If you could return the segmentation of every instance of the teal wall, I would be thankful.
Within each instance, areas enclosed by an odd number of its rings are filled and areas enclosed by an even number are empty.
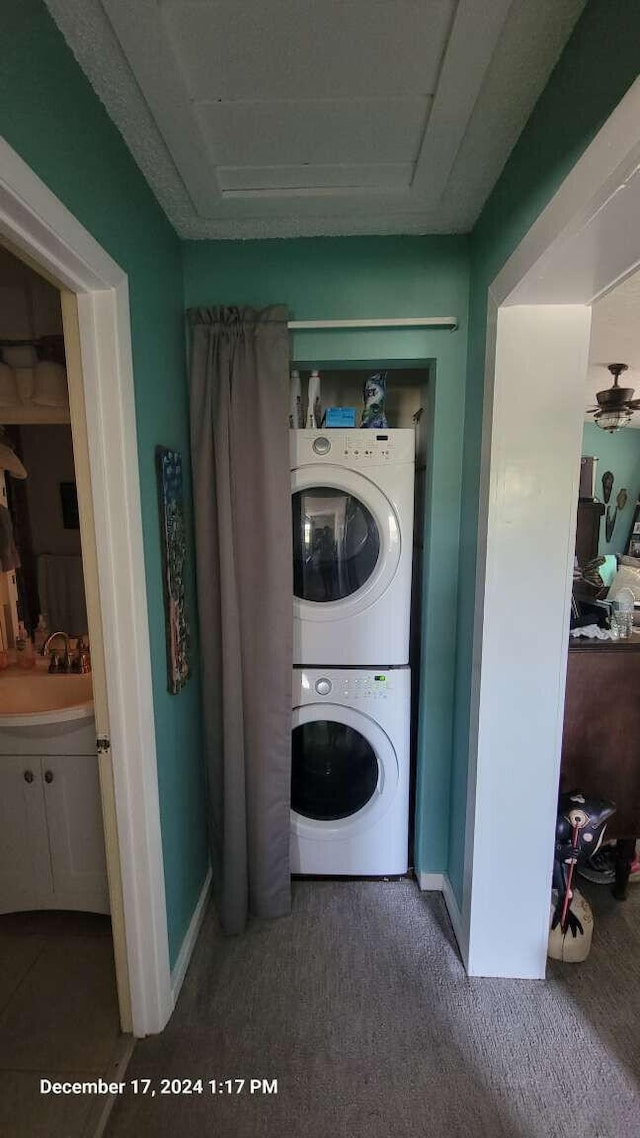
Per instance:
[[[331,319],[418,316],[457,316],[461,327],[454,333],[444,330],[295,333],[293,359],[312,363],[351,362],[433,361],[433,382],[428,507],[425,519],[425,553],[423,627],[423,663],[416,818],[416,865],[423,872],[443,871],[447,857],[455,640],[455,625],[468,293],[467,240],[459,237],[353,238],[240,242],[186,242],[183,247],[186,305],[247,304],[259,307],[274,303],[286,303],[294,319]]]
[[[154,447],[158,443],[178,448],[188,457],[189,445],[180,243],[117,132],[40,0],[0,0],[0,131],[19,154],[129,275],[140,479],[163,845],[171,962],[175,961],[204,879],[207,865],[197,651],[195,643],[196,675],[179,696],[167,694],[159,528],[154,465]],[[193,571],[189,578],[189,599],[192,628],[197,630]],[[191,529],[190,487],[186,485],[186,499]]]
[[[198,676],[178,698],[166,694],[163,619],[153,449],[157,441],[189,451],[182,304],[246,303],[258,306],[283,301],[298,319],[453,314],[461,321],[457,333],[438,331],[296,334],[294,357],[307,362],[429,361],[434,375],[430,467],[431,493],[425,519],[424,644],[416,834],[416,867],[428,873],[448,869],[457,897],[461,900],[469,733],[469,712],[487,292],[487,286],[639,72],[640,8],[636,0],[590,0],[470,238],[359,238],[250,242],[188,242],[180,244],[124,145],[39,0],[0,0],[0,28],[4,48],[0,64],[0,128],[9,142],[129,274],[140,470],[161,806],[171,958],[174,962],[203,880],[206,861]],[[190,602],[195,624],[195,593],[190,575]]]
[[[582,454],[598,457],[595,493],[600,500],[604,501],[601,479],[605,471],[609,471],[615,476],[609,504],[612,515],[616,508],[616,498],[622,487],[628,491],[627,506],[617,512],[612,541],[606,542],[605,517],[601,518],[599,549],[600,555],[625,553],[635,505],[640,495],[640,430],[628,427],[612,434],[602,430],[592,423],[584,423]]]
[[[469,734],[469,710],[483,392],[487,289],[494,277],[627,90],[640,70],[640,6],[636,0],[590,0],[498,181],[471,236],[471,274],[468,373],[464,441],[463,485],[458,616],[460,634],[458,643],[451,804],[449,875],[458,901],[462,900],[462,890]]]

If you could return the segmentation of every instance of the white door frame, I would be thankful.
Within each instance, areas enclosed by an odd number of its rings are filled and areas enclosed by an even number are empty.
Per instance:
[[[58,282],[77,295],[79,329],[106,670],[114,796],[103,795],[103,808],[114,805],[120,863],[111,879],[121,878],[131,1010],[131,1029],[137,1037],[162,1030],[173,1010],[160,824],[154,716],[141,512],[127,275],[6,142],[0,139],[0,235]]]
[[[585,363],[591,304],[640,266],[640,83],[637,79],[489,287],[481,475],[464,883],[461,913],[449,889],[446,894],[459,935],[463,958],[470,974],[542,978],[545,974],[556,800],[561,749],[572,560],[578,488],[578,461],[584,405],[576,376]],[[546,335],[555,320],[562,344],[541,355],[532,375],[526,357]],[[559,434],[553,432],[553,384],[567,378],[555,411],[563,426]],[[563,536],[552,558],[544,558],[544,528],[554,537]],[[564,351],[564,371],[553,377],[558,351]],[[528,636],[536,666],[527,669]],[[539,626],[549,620],[549,636],[540,636]],[[496,629],[511,630],[511,644]],[[519,779],[519,761],[529,773]],[[517,638],[521,655],[512,648]]]

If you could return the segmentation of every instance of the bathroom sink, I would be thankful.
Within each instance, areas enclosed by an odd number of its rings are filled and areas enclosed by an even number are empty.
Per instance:
[[[25,671],[10,669],[0,674],[0,726],[27,726],[87,718],[93,716],[93,696],[91,674],[50,674],[37,671]]]

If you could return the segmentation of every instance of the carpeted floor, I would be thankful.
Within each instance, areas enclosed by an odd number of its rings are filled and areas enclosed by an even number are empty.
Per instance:
[[[156,1097],[128,1095],[117,1103],[107,1130],[108,1138],[189,1138],[208,1134],[224,1138],[635,1138],[640,1132],[640,885],[631,886],[629,901],[618,906],[602,886],[588,891],[596,913],[595,943],[589,960],[580,966],[550,965],[548,982],[473,979],[465,976],[441,896],[421,893],[412,882],[303,882],[295,883],[292,917],[274,922],[255,921],[242,938],[225,939],[219,934],[213,910],[209,910],[175,1014],[164,1033],[138,1043],[126,1078],[150,1078]],[[204,1094],[160,1095],[160,1079],[203,1079]],[[247,1079],[240,1093],[210,1092],[210,1080]],[[278,1079],[278,1094],[250,1093],[249,1079]]]

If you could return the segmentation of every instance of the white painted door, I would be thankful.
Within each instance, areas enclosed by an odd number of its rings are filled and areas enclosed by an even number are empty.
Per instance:
[[[32,899],[36,908],[39,900],[51,896],[52,880],[40,757],[0,756],[0,911],[9,911]]]
[[[85,896],[87,907],[94,911],[109,911],[103,826],[97,760],[92,756],[64,756],[45,756],[41,760],[53,880],[54,900],[56,895],[67,899],[71,896],[80,903]]]

